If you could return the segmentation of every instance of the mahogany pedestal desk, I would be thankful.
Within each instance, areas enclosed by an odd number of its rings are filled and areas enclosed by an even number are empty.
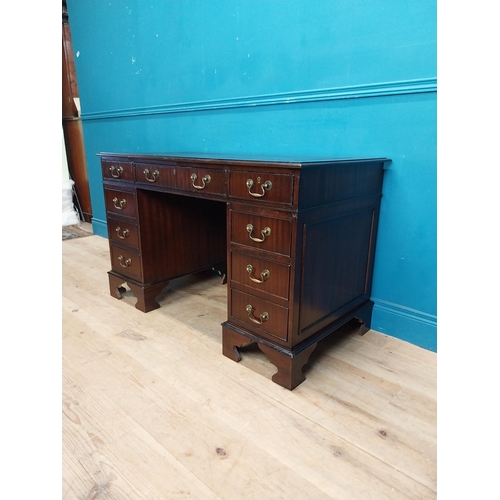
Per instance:
[[[100,153],[112,269],[109,273],[110,294],[120,299],[127,283],[137,300],[136,307],[145,313],[159,307],[155,299],[171,279],[212,268],[227,276],[227,320],[222,325],[222,353],[235,361],[241,360],[239,348],[255,342],[277,368],[273,381],[290,390],[305,380],[302,370],[319,341],[355,317],[359,321],[361,334],[370,328],[373,303],[370,299],[375,246],[384,167],[389,160],[385,158],[338,159],[332,158],[226,158],[218,156],[170,154],[158,155]]]

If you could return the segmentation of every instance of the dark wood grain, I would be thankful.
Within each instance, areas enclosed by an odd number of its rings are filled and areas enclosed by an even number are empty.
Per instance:
[[[239,287],[244,291],[254,294],[263,298],[272,299],[280,298],[287,301],[289,297],[290,279],[290,264],[282,264],[272,260],[254,256],[250,254],[239,251],[231,251],[230,256],[231,276],[232,280],[231,284],[232,288]],[[261,275],[267,271],[269,276],[266,280]],[[251,265],[254,271],[250,272],[246,268]],[[258,280],[259,282],[252,281],[251,277]]]
[[[171,279],[210,268],[219,269],[225,278],[227,258],[228,319],[223,325],[223,354],[235,361],[241,360],[239,348],[255,342],[277,368],[273,381],[291,390],[304,380],[303,368],[319,341],[333,334],[348,321],[357,320],[361,334],[370,328],[373,303],[370,299],[377,229],[385,159],[312,159],[305,161],[266,160],[164,155],[117,155],[102,153],[102,160],[112,268],[109,274],[111,295],[120,298],[123,284],[127,283],[138,300],[135,307],[146,312],[159,306],[155,298]],[[111,165],[123,165],[123,175],[118,179],[109,177]],[[147,167],[150,178],[156,168],[158,176],[149,183],[143,173]],[[261,188],[267,180],[272,184],[271,190]],[[118,237],[123,229],[128,229],[127,237]],[[122,262],[127,258],[131,259],[125,268]],[[202,180],[209,175],[210,183]]]
[[[372,229],[373,209],[366,210],[308,224],[303,226],[303,238],[301,302],[301,315],[299,328],[301,332],[340,309],[343,305],[363,296],[365,301],[369,299],[368,279],[371,235]]]
[[[305,376],[303,372],[304,367],[307,363],[311,354],[317,346],[316,343],[309,346],[295,356],[291,356],[287,353],[280,351],[261,343],[258,344],[261,351],[265,353],[269,360],[277,367],[278,371],[272,376],[272,380],[276,383],[290,390],[292,390],[305,380]]]
[[[106,208],[107,212],[124,217],[136,217],[136,207],[135,192],[132,190],[119,189],[115,187],[108,187],[110,188],[105,188],[104,193]]]
[[[229,317],[248,330],[269,339],[280,341],[280,344],[286,343],[288,332],[288,309],[272,302],[261,299],[252,295],[241,292],[237,290],[231,290],[231,309],[229,312]],[[261,320],[261,315],[267,313],[268,319],[264,321]],[[252,309],[249,314],[246,307],[251,305]],[[261,324],[256,324],[257,320]]]
[[[227,251],[225,225],[226,209],[225,204],[215,201],[142,190],[138,190],[137,195],[138,202],[141,249],[144,271],[144,282],[149,283],[170,279],[211,268],[227,260]]]
[[[140,162],[135,164],[135,178],[137,183],[143,183],[147,185],[174,187],[176,186],[175,169],[173,165],[154,164],[142,163]]]
[[[278,203],[288,205],[292,205],[294,197],[294,175],[276,174],[258,171],[233,171],[229,172],[229,196],[235,198],[263,203],[269,202],[272,203]],[[271,189],[267,190],[262,188],[263,184],[267,181],[271,181]],[[252,180],[253,184],[250,188],[246,185],[248,180]],[[250,193],[256,194],[261,196],[254,196]]]
[[[209,194],[216,194],[226,197],[226,171],[222,169],[212,169],[204,167],[195,166],[191,167],[181,167],[176,170],[177,184],[177,188],[196,194],[206,195]],[[211,177],[207,182],[202,180],[207,176]],[[192,179],[192,175],[196,175],[196,179]]]
[[[85,152],[83,127],[75,101],[79,96],[75,67],[74,54],[68,13],[65,0],[62,5],[62,127],[68,168],[70,177],[75,183],[74,187],[77,195],[78,202],[77,206],[81,211],[82,218],[87,222],[92,222],[92,209]]]
[[[101,163],[101,167],[103,179],[115,180],[123,182],[134,182],[135,178],[134,164],[132,162],[114,161],[104,161]]]
[[[231,210],[231,227],[230,241],[234,243],[288,256],[291,254],[292,231],[292,224],[291,219],[282,219],[257,215]],[[262,231],[269,227],[270,232],[269,236],[262,235]],[[250,223],[253,227],[253,230],[250,234],[247,228]],[[252,240],[251,237],[265,240],[261,242]]]
[[[139,247],[139,234],[137,225],[132,223],[127,220],[121,220],[115,217],[109,216],[107,222],[109,239],[120,245],[126,245],[138,249]]]
[[[143,274],[142,269],[142,262],[139,252],[130,249],[126,249],[115,245],[116,244],[110,244],[111,268],[116,272],[135,279],[142,281]]]

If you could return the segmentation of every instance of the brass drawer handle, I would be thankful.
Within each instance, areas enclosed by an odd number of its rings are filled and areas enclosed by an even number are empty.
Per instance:
[[[247,304],[246,309],[246,310],[248,314],[248,318],[253,322],[257,324],[261,324],[265,322],[269,319],[269,313],[265,312],[261,313],[259,317],[261,319],[256,319],[253,315],[253,306]]]
[[[123,173],[123,169],[120,165],[117,169],[113,164],[109,169],[113,178],[120,178],[122,173]]]
[[[252,233],[254,228],[252,224],[248,224],[246,228],[249,235],[250,239],[256,242],[264,242],[265,238],[269,236],[271,234],[271,230],[269,227],[265,227],[265,228],[261,230],[262,238],[263,239],[256,238],[252,236]]]
[[[121,210],[125,208],[127,203],[125,198],[119,201],[117,197],[114,197],[112,201],[113,201],[114,207],[119,210]],[[119,202],[119,205],[116,204]]]
[[[255,193],[251,192],[251,188],[252,188],[254,183],[252,179],[249,179],[246,181],[246,185],[248,189],[249,194],[254,197],[262,197],[266,194],[265,190],[269,191],[272,187],[272,182],[268,180],[264,182],[261,186],[262,193]]]
[[[133,261],[129,258],[125,259],[123,255],[119,255],[118,258],[118,260],[121,266],[125,268],[131,266],[132,262]]]
[[[119,226],[116,228],[116,232],[119,238],[122,239],[126,239],[129,235],[129,231],[130,230],[126,229],[122,231],[120,227]]]
[[[207,183],[208,184],[209,184],[211,180],[211,178],[208,174],[204,176],[201,180],[202,181],[202,185],[201,186],[197,185],[195,185],[195,182],[197,178],[197,176],[194,172],[191,176],[192,184],[193,187],[200,190],[205,188]]]
[[[152,177],[150,177],[150,173],[149,169],[146,168],[143,172],[147,181],[152,183],[156,182],[160,174],[160,173],[157,169],[152,172]]]
[[[269,279],[270,275],[270,271],[266,269],[260,273],[260,275],[262,279],[260,280],[251,276],[254,270],[253,266],[250,264],[246,266],[246,271],[248,272],[250,280],[256,283],[260,284]]]

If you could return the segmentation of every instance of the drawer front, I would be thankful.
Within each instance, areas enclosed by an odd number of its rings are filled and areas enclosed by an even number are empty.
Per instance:
[[[231,317],[239,320],[245,323],[248,329],[258,334],[266,337],[277,338],[283,341],[287,341],[288,321],[288,309],[277,305],[270,302],[236,290],[231,290]]]
[[[294,176],[289,174],[269,174],[261,172],[237,172],[229,172],[229,195],[230,197],[248,200],[277,203],[288,205],[293,205]]]
[[[135,193],[132,191],[124,191],[106,188],[105,189],[105,202],[107,211],[112,213],[130,217],[136,217],[136,210]]]
[[[153,185],[175,188],[176,186],[176,169],[174,165],[161,165],[141,163],[137,163],[135,166],[135,170],[136,182],[155,186]]]
[[[142,281],[142,273],[141,258],[139,253],[132,250],[128,250],[115,246],[111,242],[110,247],[110,252],[112,269],[121,274],[129,276],[138,280],[138,281]]]
[[[231,282],[236,282],[250,287],[270,295],[279,297],[288,300],[289,296],[290,265],[281,264],[268,260],[247,255],[243,253],[231,251]]]
[[[134,182],[134,166],[132,162],[115,162],[111,161],[103,160],[101,164],[102,171],[102,175],[104,179],[111,179],[130,182]]]
[[[231,210],[230,241],[236,243],[289,256],[291,253],[292,221],[289,219],[280,219],[233,211]]]
[[[108,216],[107,224],[108,228],[108,232],[110,240],[119,242],[125,244],[129,245],[137,249],[139,244],[138,235],[138,229],[136,225],[118,220]]]
[[[185,167],[177,169],[177,188],[189,191],[226,196],[226,171],[222,169],[213,169],[190,167]]]

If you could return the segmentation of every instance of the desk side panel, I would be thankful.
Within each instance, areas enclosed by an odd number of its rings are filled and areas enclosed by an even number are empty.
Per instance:
[[[337,163],[328,163],[304,166],[300,172],[299,209],[306,209],[357,198],[381,194],[385,160],[363,160],[361,161],[349,161]]]
[[[377,211],[376,207],[368,207],[358,211],[336,215],[332,215],[329,219],[310,222],[302,225],[303,248],[300,295],[300,318],[298,336],[300,341],[312,335],[370,299],[374,231]]]

